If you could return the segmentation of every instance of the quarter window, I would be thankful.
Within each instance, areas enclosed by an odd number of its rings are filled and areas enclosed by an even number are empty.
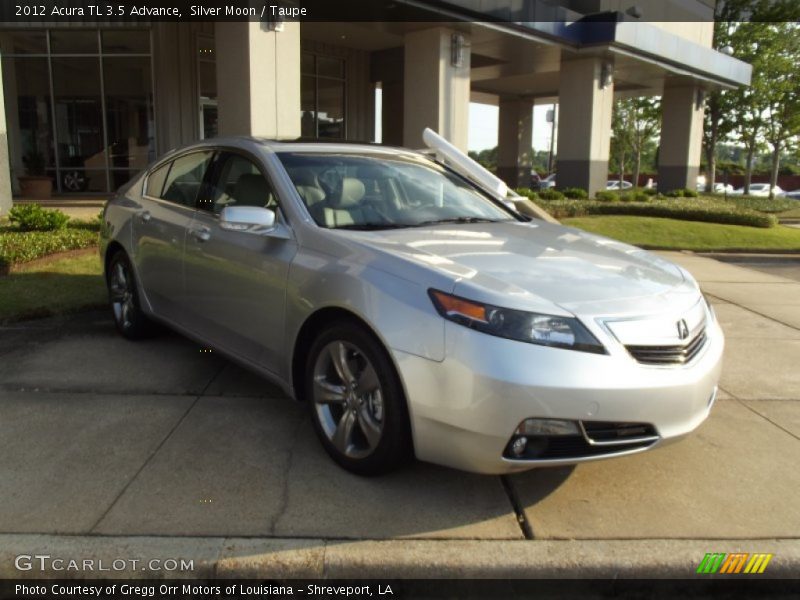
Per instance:
[[[174,160],[167,176],[162,199],[186,206],[194,207],[197,196],[207,169],[213,155],[212,151],[198,151],[178,158]]]
[[[167,163],[161,167],[151,172],[147,179],[146,190],[146,195],[151,197],[160,198],[163,190],[166,177],[168,173],[171,163]]]

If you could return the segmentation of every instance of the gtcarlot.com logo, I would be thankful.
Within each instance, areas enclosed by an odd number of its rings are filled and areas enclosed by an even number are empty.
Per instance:
[[[728,554],[724,553],[707,553],[697,568],[696,573],[701,574],[763,574],[767,567],[774,554],[762,553],[732,553]]]
[[[39,554],[35,555],[18,555],[15,559],[15,568],[20,571],[92,572],[135,571],[165,571],[170,572],[194,570],[193,560],[170,558],[139,559],[131,558],[117,558],[110,560],[87,558],[82,559],[53,557],[49,555]]]

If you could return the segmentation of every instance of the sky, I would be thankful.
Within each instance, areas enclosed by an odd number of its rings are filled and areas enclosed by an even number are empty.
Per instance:
[[[498,126],[498,107],[484,104],[470,103],[469,122],[469,132],[468,149],[478,151],[491,148],[497,145]],[[551,124],[546,121],[546,113],[552,107],[548,105],[534,106],[533,115],[534,120],[532,146],[535,150],[548,150],[550,142]],[[381,141],[381,89],[377,88],[376,93],[375,113],[376,117],[376,141]]]

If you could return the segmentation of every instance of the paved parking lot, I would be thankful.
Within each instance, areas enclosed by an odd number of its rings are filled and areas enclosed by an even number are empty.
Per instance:
[[[506,478],[473,475],[421,463],[381,479],[361,479],[337,468],[318,445],[303,407],[285,398],[268,383],[173,333],[145,342],[132,343],[119,338],[104,311],[24,323],[0,329],[0,498],[0,534],[67,534],[77,536],[155,536],[300,540],[460,540],[460,544],[494,541],[525,545],[550,540],[590,540],[604,543],[619,540],[762,540],[761,551],[800,539],[800,469],[800,282],[687,254],[669,254],[695,274],[711,298],[728,339],[721,395],[709,420],[689,439],[653,452],[565,469],[542,469]]]

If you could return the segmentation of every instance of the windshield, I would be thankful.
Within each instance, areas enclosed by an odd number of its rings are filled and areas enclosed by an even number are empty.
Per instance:
[[[284,153],[277,154],[315,222],[322,227],[343,229],[382,229],[431,225],[441,223],[513,221],[515,217],[470,184],[437,164],[423,159],[416,160],[383,155],[311,153]]]

